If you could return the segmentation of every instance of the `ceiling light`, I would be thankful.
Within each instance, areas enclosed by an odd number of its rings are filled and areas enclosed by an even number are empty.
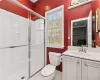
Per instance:
[[[33,3],[34,3],[38,1],[39,0],[29,0]]]

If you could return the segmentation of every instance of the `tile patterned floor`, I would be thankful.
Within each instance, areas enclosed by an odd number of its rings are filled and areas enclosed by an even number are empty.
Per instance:
[[[29,79],[30,80],[45,80],[41,78],[41,76],[40,72],[36,74],[33,78]],[[56,75],[54,80],[62,80],[61,72],[57,71],[56,70]]]

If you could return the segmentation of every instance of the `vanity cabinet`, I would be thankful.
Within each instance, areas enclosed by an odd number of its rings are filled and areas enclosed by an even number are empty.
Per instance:
[[[69,56],[63,56],[63,80],[100,80],[100,62],[99,62],[88,60],[83,59]]]
[[[92,61],[88,60],[84,60],[83,58],[82,63],[82,80],[100,80],[100,62]]]
[[[73,57],[68,56],[64,56],[63,59],[63,80],[81,80],[81,59]]]

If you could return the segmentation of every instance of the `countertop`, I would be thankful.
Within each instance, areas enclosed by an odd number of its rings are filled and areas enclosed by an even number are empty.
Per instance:
[[[100,53],[98,52],[99,53],[95,52],[89,52],[91,51],[84,53],[86,52],[80,52],[77,50],[68,50],[64,52],[63,55],[68,56],[77,57],[78,58],[91,60],[95,61],[99,61],[100,63]]]

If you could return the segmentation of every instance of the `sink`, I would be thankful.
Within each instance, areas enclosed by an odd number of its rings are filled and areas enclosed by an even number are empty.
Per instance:
[[[87,51],[86,53],[84,52],[80,52],[77,50],[69,50],[71,51],[67,51],[62,54],[72,56],[76,57],[83,58],[87,59],[96,60],[100,61],[100,53]]]
[[[100,53],[92,52],[89,52],[85,53],[93,57],[100,57]]]

